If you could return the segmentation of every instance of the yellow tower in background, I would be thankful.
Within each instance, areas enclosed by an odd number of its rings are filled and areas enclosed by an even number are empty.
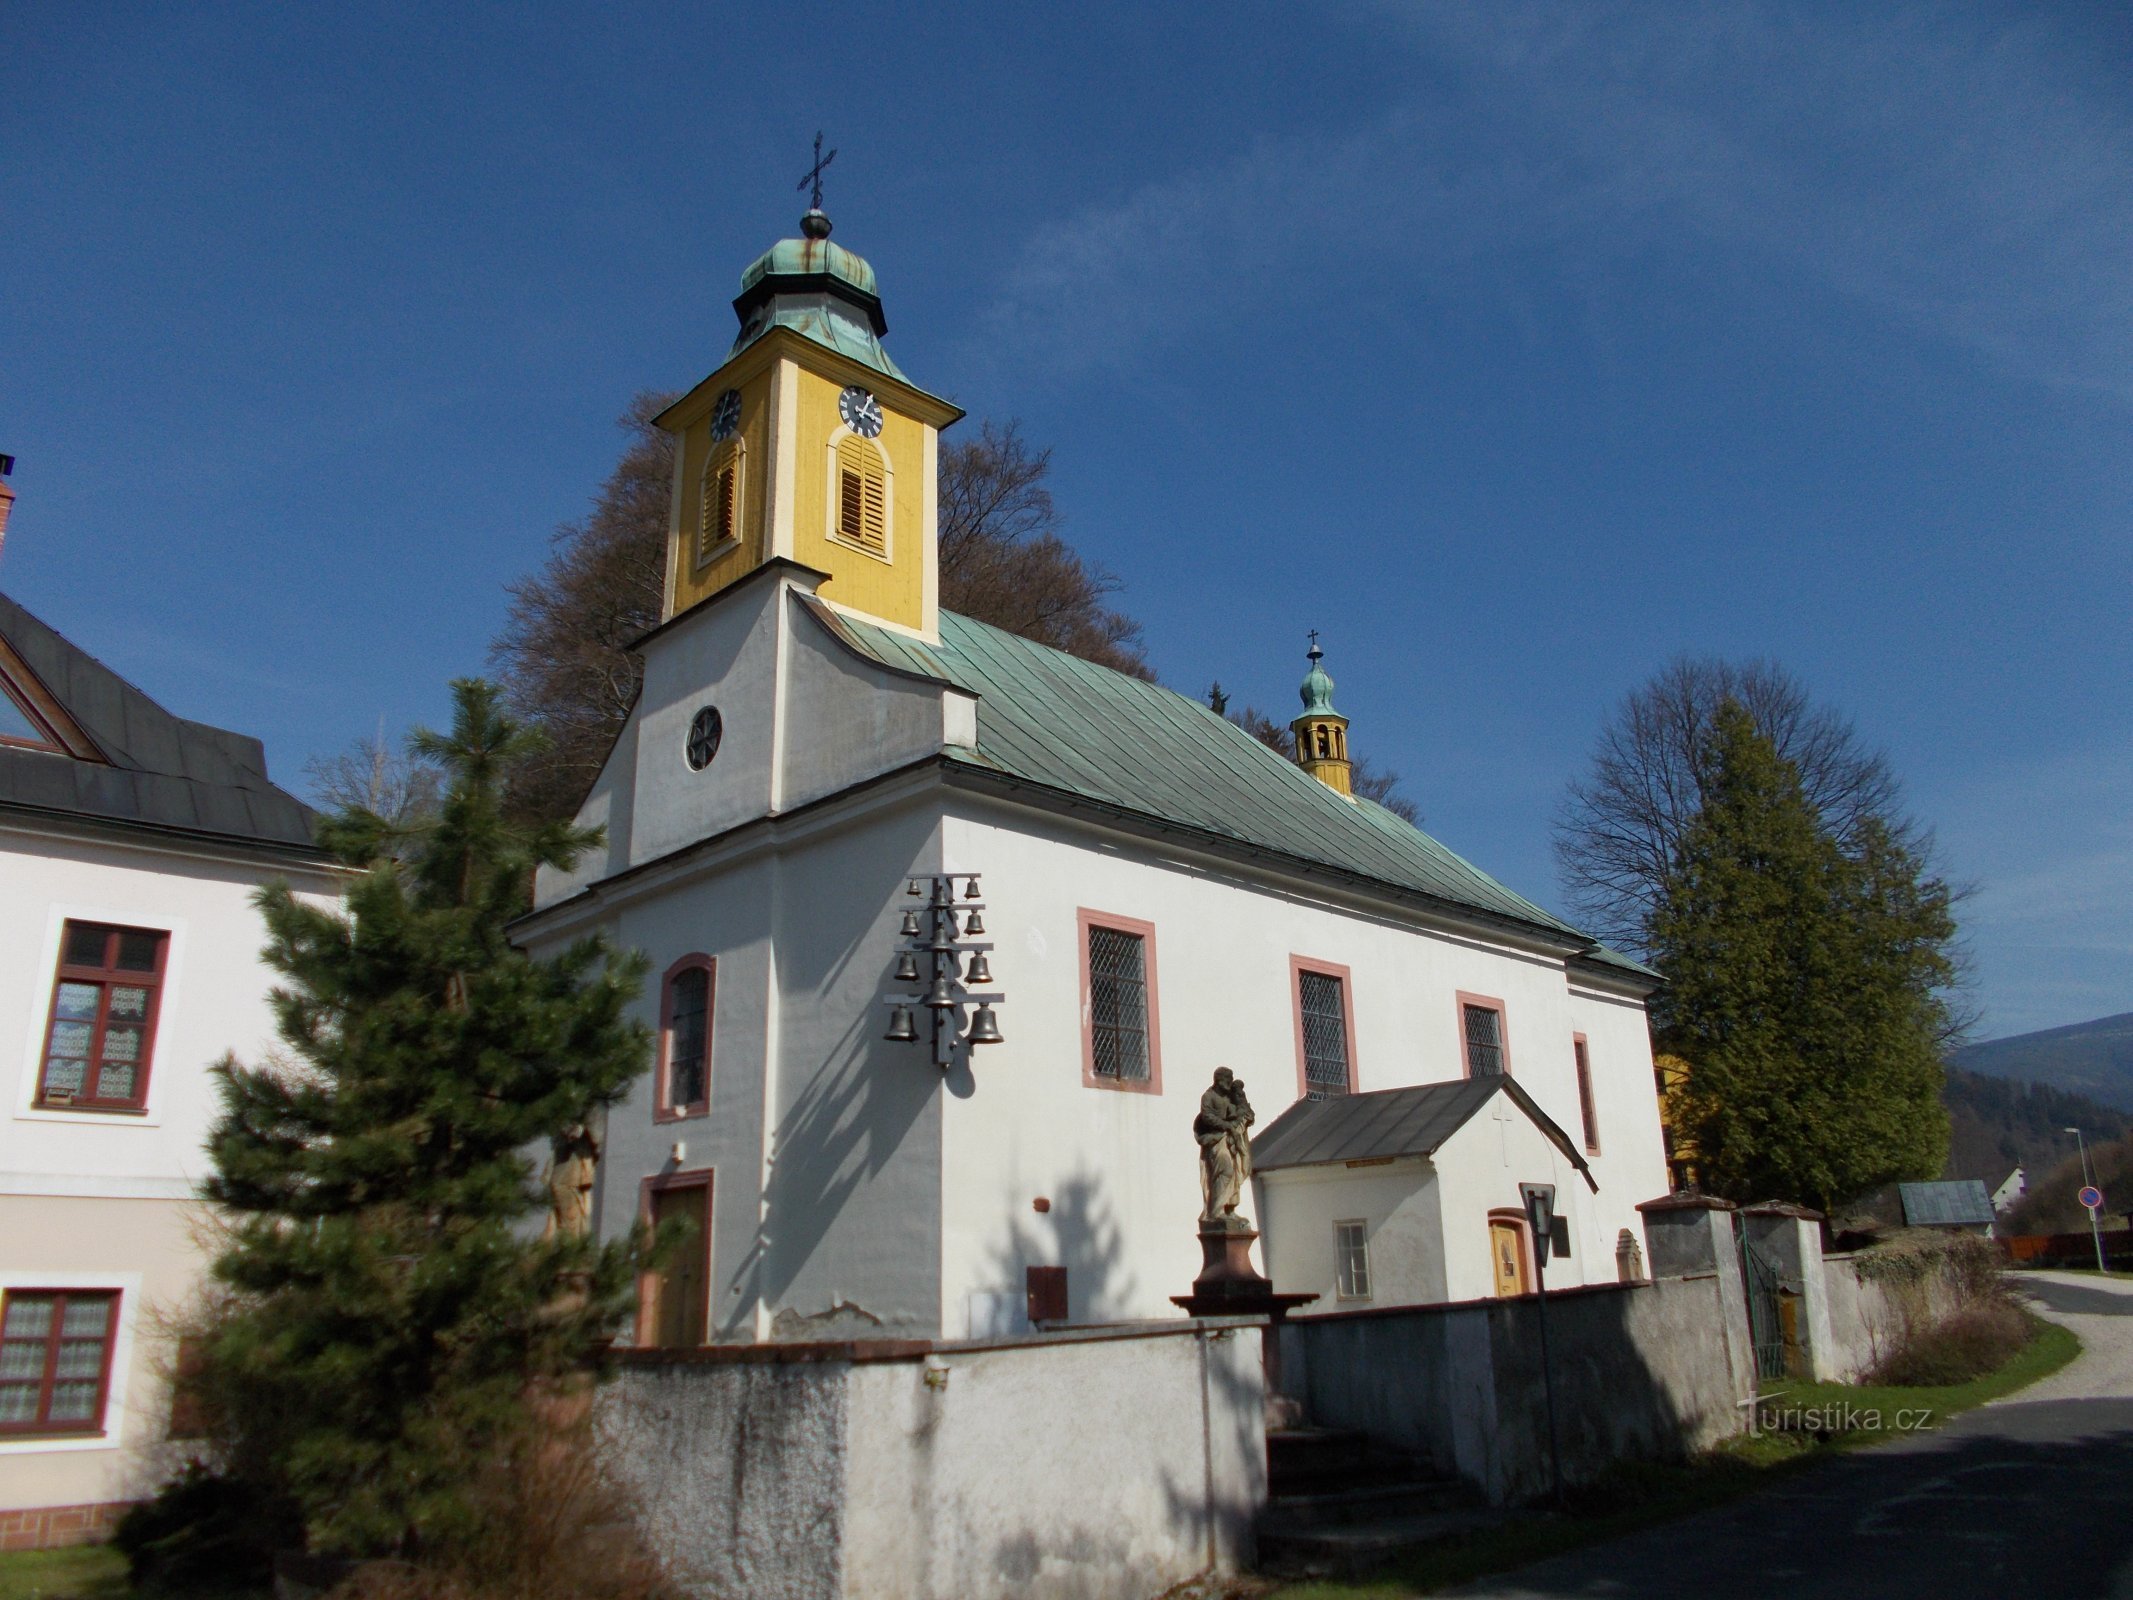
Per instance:
[[[1291,724],[1297,763],[1310,775],[1345,796],[1353,796],[1352,769],[1347,743],[1348,719],[1333,708],[1331,699],[1335,681],[1319,666],[1323,656],[1314,631],[1307,657],[1311,665],[1299,691],[1305,709]]]
[[[698,605],[775,558],[822,572],[821,599],[931,641],[938,639],[937,500],[938,432],[962,416],[960,409],[910,383],[880,344],[887,328],[871,265],[829,239],[831,223],[818,206],[802,217],[800,238],[781,241],[747,268],[734,307],[741,331],[721,366],[656,419],[676,440],[663,621]]]

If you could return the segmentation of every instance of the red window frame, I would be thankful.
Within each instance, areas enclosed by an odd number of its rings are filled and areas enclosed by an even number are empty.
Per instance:
[[[77,1109],[108,1112],[141,1112],[146,1107],[170,942],[169,931],[70,919],[63,924],[59,956],[38,1067],[36,1107],[50,1109]],[[81,1091],[55,1098],[47,1080],[58,1028],[62,1023],[82,1020],[60,1016],[61,991],[66,984],[94,984],[99,990]],[[132,1094],[124,1097],[105,1097],[96,1092],[101,1080],[102,1053],[110,1027],[110,991],[117,986],[146,989]],[[122,967],[116,964],[121,940],[131,934],[156,940],[152,968]],[[69,961],[78,932],[99,931],[104,935],[102,964],[93,966]]]
[[[1311,974],[1332,979],[1340,984],[1347,1095],[1360,1093],[1355,1034],[1352,975],[1349,967],[1292,954],[1290,960],[1290,983],[1297,1062],[1297,1099],[1308,1098],[1310,1091],[1302,989],[1304,974]]]
[[[1588,1155],[1601,1153],[1587,1035],[1573,1032],[1573,1049],[1578,1088],[1584,1145]]]
[[[658,1069],[655,1092],[655,1122],[669,1122],[707,1115],[711,1091],[716,984],[716,959],[700,952],[683,956],[668,968],[662,979]],[[703,1024],[702,1095],[682,1103],[673,1099],[675,988],[682,975],[693,970],[705,973],[705,1004]]]
[[[1077,908],[1077,935],[1080,976],[1080,1018],[1084,1087],[1131,1093],[1162,1094],[1162,1069],[1156,934],[1154,923],[1084,908]],[[1097,1072],[1090,934],[1097,928],[1138,938],[1142,946],[1145,1021],[1148,1067],[1146,1078],[1130,1079]]]
[[[1493,1011],[1497,1016],[1498,1047],[1503,1077],[1510,1077],[1513,1073],[1506,1008],[1502,999],[1460,991],[1456,995],[1458,1018],[1458,1035],[1462,1076],[1470,1078],[1474,1076],[1468,1035],[1467,1014],[1469,1007]]]
[[[49,1330],[39,1342],[44,1349],[38,1378],[36,1416],[29,1421],[0,1421],[0,1438],[25,1437],[93,1437],[105,1434],[113,1358],[119,1330],[120,1291],[25,1287],[0,1291],[0,1331],[18,1300],[25,1298],[49,1298],[54,1302]],[[85,1422],[79,1419],[50,1420],[49,1413],[58,1378],[57,1371],[67,1308],[71,1302],[96,1299],[107,1303],[108,1311],[102,1339],[93,1419]],[[0,1346],[30,1343],[29,1339],[0,1339]],[[21,1387],[21,1380],[0,1379],[0,1386]]]

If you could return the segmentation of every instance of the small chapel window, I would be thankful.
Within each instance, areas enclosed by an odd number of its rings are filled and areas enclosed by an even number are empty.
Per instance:
[[[55,980],[37,1099],[40,1106],[111,1111],[144,1110],[168,936],[165,932],[70,921],[63,928],[61,958]]]
[[[1088,1072],[1093,1082],[1155,1089],[1152,1013],[1153,962],[1145,924],[1132,927],[1087,920],[1085,936],[1085,1019]]]
[[[854,436],[839,441],[836,452],[836,501],[833,528],[836,538],[881,558],[887,556],[887,486],[880,456],[871,444]]]
[[[1351,1093],[1351,1060],[1347,1025],[1345,985],[1341,976],[1329,972],[1298,969],[1298,1000],[1303,1045],[1306,1098],[1317,1101]]]
[[[1462,997],[1461,1003],[1463,1043],[1468,1077],[1504,1076],[1508,1070],[1502,1008],[1499,1002]]]
[[[1339,1300],[1360,1300],[1372,1297],[1368,1255],[1368,1226],[1364,1219],[1349,1219],[1334,1222],[1337,1271],[1336,1289]]]
[[[688,956],[669,970],[663,999],[662,1036],[662,1075],[657,1116],[667,1120],[703,1114],[708,1108],[711,1037],[711,1008],[715,963],[706,956]]]
[[[1594,1093],[1587,1040],[1583,1034],[1573,1035],[1573,1047],[1578,1087],[1584,1146],[1588,1153],[1597,1154],[1600,1149]]]

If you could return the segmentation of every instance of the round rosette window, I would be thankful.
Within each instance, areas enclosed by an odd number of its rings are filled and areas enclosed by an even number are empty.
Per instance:
[[[685,748],[686,761],[691,770],[700,771],[708,767],[716,755],[722,738],[723,729],[721,715],[715,706],[704,706],[696,712],[689,727]]]

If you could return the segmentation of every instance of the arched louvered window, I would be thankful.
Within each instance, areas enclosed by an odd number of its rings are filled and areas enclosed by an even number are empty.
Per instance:
[[[743,464],[743,443],[737,436],[716,444],[706,460],[701,483],[699,524],[694,562],[700,567],[737,542],[741,507]]]
[[[839,440],[835,448],[831,536],[883,559],[888,559],[888,480],[882,456],[871,442],[851,434]]]

